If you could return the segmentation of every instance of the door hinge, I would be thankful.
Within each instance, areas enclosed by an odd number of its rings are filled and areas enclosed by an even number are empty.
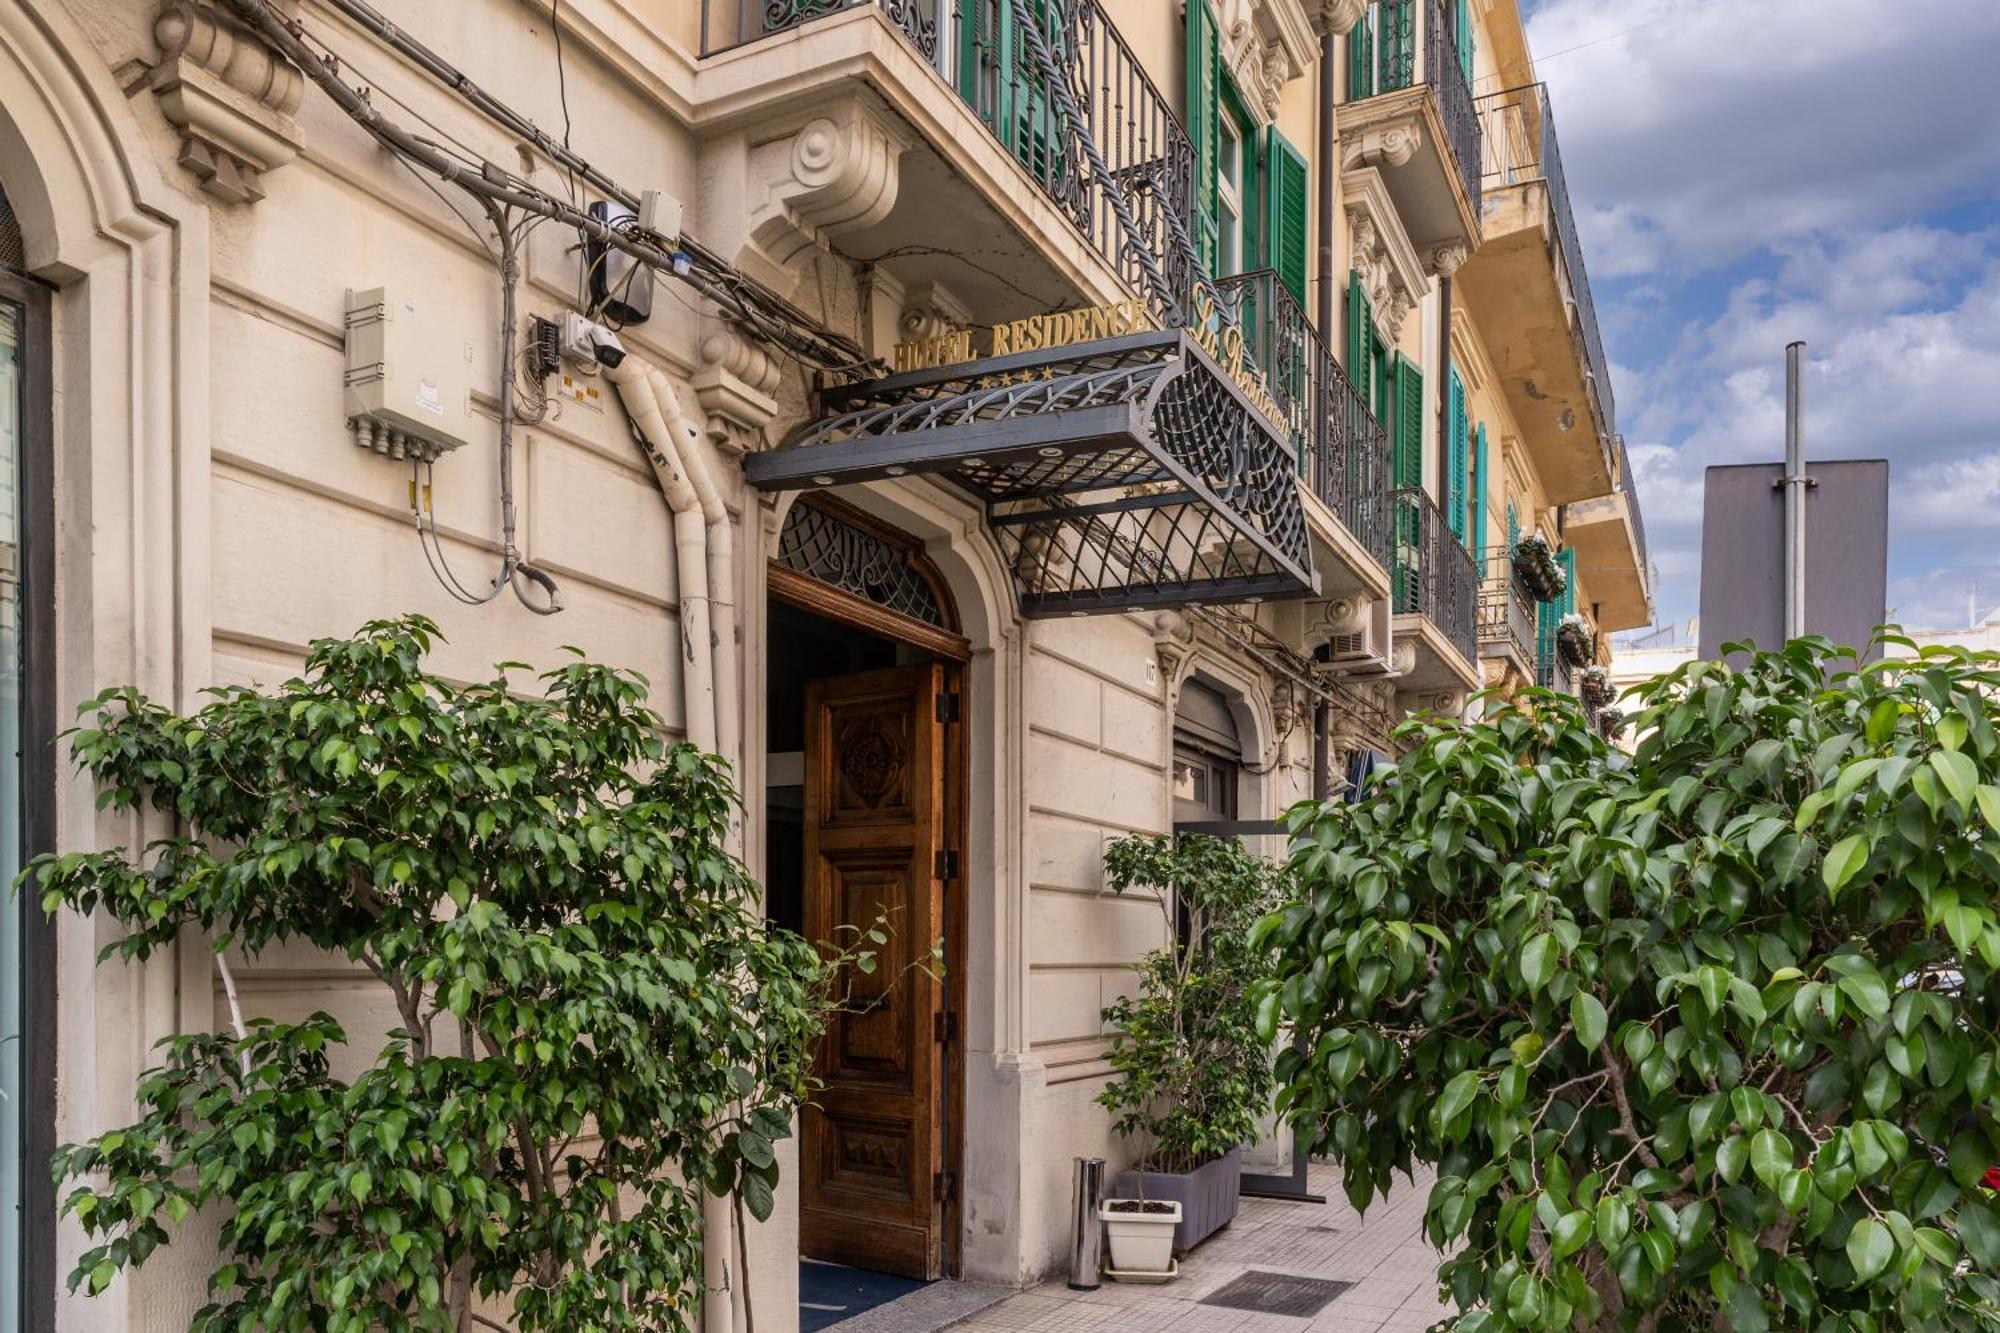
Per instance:
[[[956,1199],[957,1179],[954,1172],[942,1171],[933,1174],[933,1194],[935,1202],[946,1203]]]
[[[948,882],[958,879],[958,853],[951,849],[940,849],[935,852],[934,867],[934,877],[939,880]]]
[[[957,1039],[957,1028],[955,1012],[947,1010],[939,1010],[934,1012],[933,1022],[934,1040],[941,1044],[947,1044]]]
[[[956,723],[960,721],[961,711],[961,696],[955,692],[942,692],[936,695],[936,706],[935,711],[936,721],[942,724]]]

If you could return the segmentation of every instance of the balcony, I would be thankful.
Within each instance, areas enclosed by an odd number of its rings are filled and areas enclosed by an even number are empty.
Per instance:
[[[1570,503],[1608,495],[1613,489],[1611,443],[1617,429],[1610,374],[1567,190],[1551,106],[1544,85],[1534,84],[1478,98],[1476,111],[1483,128],[1482,245],[1457,274],[1456,287],[1478,322],[1550,503]]]
[[[1478,640],[1481,659],[1498,664],[1501,678],[1488,682],[1496,685],[1511,677],[1522,682],[1537,680],[1539,663],[1537,639],[1538,603],[1515,573],[1511,553],[1501,552],[1490,557],[1479,589],[1478,612]]]
[[[1387,433],[1329,352],[1309,319],[1274,271],[1267,269],[1219,280],[1216,285],[1244,333],[1246,351],[1265,374],[1267,385],[1283,414],[1300,481],[1308,498],[1307,515],[1320,546],[1337,558],[1320,562],[1324,595],[1332,598],[1358,592],[1372,599],[1387,593],[1393,546],[1388,497],[1391,464]]]
[[[1575,549],[1579,573],[1596,612],[1600,628],[1611,631],[1639,628],[1653,623],[1651,572],[1639,499],[1622,436],[1614,438],[1614,493],[1568,505],[1564,519],[1565,540]]]
[[[1479,574],[1472,557],[1451,530],[1433,497],[1419,488],[1392,492],[1395,538],[1392,603],[1395,633],[1400,644],[1407,637],[1416,641],[1415,661],[1398,686],[1407,692],[1472,688],[1479,683],[1477,604]]]
[[[811,222],[779,237],[782,260],[837,237],[839,251],[853,260],[888,264],[899,290],[950,297],[885,312],[925,327],[1004,320],[1053,309],[1153,294],[1157,283],[1183,300],[1194,276],[1187,232],[1195,155],[1168,103],[1096,0],[1044,0],[1040,26],[1058,78],[1045,78],[1014,0],[701,0],[702,103],[715,127],[747,134],[752,173],[765,160],[798,173],[801,208],[784,209],[786,183],[749,194],[754,212],[770,211],[777,232],[799,211]],[[846,117],[820,108],[865,87],[859,117],[877,122],[865,144],[764,145],[774,119],[847,127]],[[1058,103],[1067,94],[1106,169],[1101,175]],[[852,201],[824,197],[863,176],[871,176]],[[1113,188],[1130,210],[1136,244],[1116,213]],[[819,160],[846,152],[852,161]]]
[[[1481,173],[1481,121],[1457,48],[1449,0],[1376,0],[1348,35],[1347,89],[1339,123],[1343,145],[1342,171],[1371,166],[1380,171],[1408,240],[1440,271],[1451,271],[1444,254],[1455,252],[1460,257],[1480,243]]]

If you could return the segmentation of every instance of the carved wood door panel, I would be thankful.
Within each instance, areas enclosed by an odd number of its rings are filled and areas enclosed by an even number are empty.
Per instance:
[[[850,974],[847,1010],[835,1016],[821,1045],[817,1072],[825,1084],[802,1118],[802,1250],[815,1258],[927,1279],[944,1274],[945,1061],[942,981],[922,963],[944,930],[944,727],[938,716],[947,667],[932,663],[820,680],[808,685],[805,763],[805,922],[810,938],[853,944],[847,926],[866,930],[885,916],[889,943],[878,947],[874,972]]]

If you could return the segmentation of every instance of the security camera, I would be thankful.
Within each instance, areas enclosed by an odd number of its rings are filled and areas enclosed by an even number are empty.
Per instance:
[[[625,359],[626,351],[617,335],[604,325],[571,312],[565,315],[563,333],[563,355],[586,373],[595,373],[598,368],[616,368]]]
[[[607,369],[615,369],[627,355],[617,336],[607,328],[593,324],[590,334],[591,347],[596,361]]]

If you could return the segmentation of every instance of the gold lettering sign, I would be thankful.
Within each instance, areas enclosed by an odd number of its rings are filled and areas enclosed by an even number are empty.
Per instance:
[[[975,342],[986,342],[985,356],[999,357],[1038,351],[1157,328],[1143,301],[1136,299],[1071,310],[1028,316],[980,330],[965,329],[895,345],[892,356],[893,370],[900,373],[932,369],[968,362],[982,355]],[[1240,327],[1220,327],[1212,293],[1198,289],[1188,303],[1194,317],[1187,331],[1257,409],[1282,427],[1286,419],[1268,389],[1264,376],[1247,362],[1244,335]]]
[[[1142,301],[1130,300],[1105,305],[1024,317],[984,330],[989,349],[984,355],[1002,356],[1048,349],[1078,342],[1118,336],[1155,327]],[[975,330],[968,329],[895,345],[892,355],[893,369],[898,373],[937,368],[972,360],[980,355],[975,345]]]

